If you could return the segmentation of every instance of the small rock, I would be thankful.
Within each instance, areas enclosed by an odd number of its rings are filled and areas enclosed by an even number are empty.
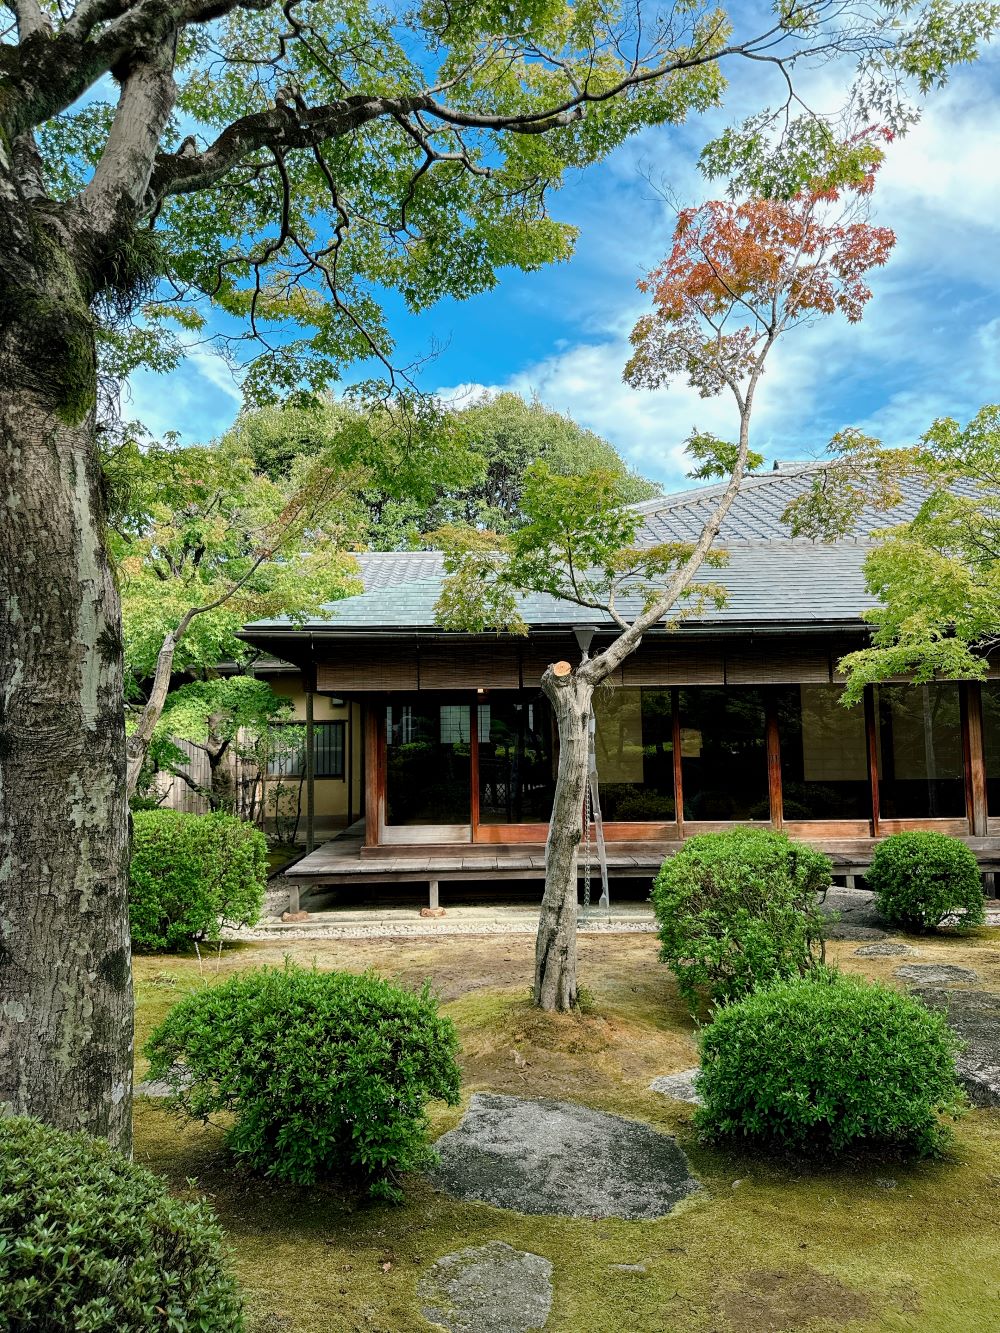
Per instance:
[[[310,919],[310,913],[303,910],[294,912],[290,911],[286,911],[281,914],[281,922],[302,922]]]
[[[981,978],[973,969],[951,964],[937,963],[926,964],[907,964],[895,969],[894,976],[902,980],[923,983],[927,985],[978,984]]]
[[[418,1284],[418,1296],[423,1317],[452,1333],[530,1333],[544,1328],[551,1310],[553,1291],[551,1262],[541,1256],[517,1250],[502,1242],[494,1241],[480,1247],[470,1247],[441,1258]]]
[[[646,1264],[635,1264],[619,1263],[610,1265],[612,1271],[642,1275],[646,1275],[648,1270]]]
[[[744,1182],[742,1178],[734,1180],[731,1184],[731,1190],[737,1190],[742,1186]]]
[[[420,917],[427,918],[439,919],[445,917],[446,913],[446,909],[440,907],[423,907],[420,911]]]
[[[684,1198],[699,1188],[687,1159],[674,1138],[645,1124],[571,1103],[476,1092],[459,1126],[443,1135],[435,1144],[441,1160],[430,1172],[435,1184],[457,1198],[484,1202],[526,1214],[646,1220],[665,1216]]]
[[[897,1187],[897,1183],[895,1179],[889,1178],[876,1178],[874,1182],[877,1187],[887,1190],[895,1190]]]
[[[178,1085],[187,1086],[192,1080],[192,1075],[183,1065],[174,1065],[170,1072],[173,1077],[169,1079],[146,1080],[136,1085],[134,1090],[135,1096],[142,1096],[153,1099],[163,1099],[173,1095]]]
[[[899,941],[885,940],[860,947],[854,951],[855,955],[861,957],[884,957],[900,955],[914,955],[917,951],[911,947]]]
[[[703,1102],[695,1089],[694,1078],[700,1070],[697,1066],[676,1074],[660,1076],[654,1079],[649,1085],[650,1089],[662,1094],[671,1099],[699,1105]]]

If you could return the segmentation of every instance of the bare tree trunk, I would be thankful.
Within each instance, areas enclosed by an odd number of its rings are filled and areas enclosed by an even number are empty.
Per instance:
[[[557,723],[560,749],[553,805],[546,848],[546,877],[536,944],[534,1003],[544,1010],[568,1010],[577,1000],[577,952],[576,948],[578,859],[588,757],[588,721],[593,689],[589,681],[576,672],[559,678],[549,667],[541,684],[553,707]]]
[[[95,370],[90,320],[63,273],[47,304],[35,294],[26,317],[11,319],[9,300],[0,298],[0,824],[0,1112],[29,1114],[57,1126],[103,1136],[127,1153],[131,1144],[132,994],[126,891],[127,817],[120,613],[118,595],[103,543],[104,505],[94,430]]]

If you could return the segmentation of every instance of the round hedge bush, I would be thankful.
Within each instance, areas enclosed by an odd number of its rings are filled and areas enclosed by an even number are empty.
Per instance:
[[[886,920],[914,930],[932,930],[951,914],[959,914],[958,926],[969,927],[981,925],[985,919],[981,873],[974,854],[962,841],[941,833],[913,831],[894,834],[876,847],[866,879],[875,893],[877,909]]]
[[[28,1119],[0,1119],[0,1326],[9,1333],[138,1333],[183,1330],[187,1333],[233,1333],[244,1328],[237,1291],[224,1252],[219,1225],[203,1202],[180,1202],[169,1195],[164,1181],[112,1151],[105,1142],[58,1131]]]
[[[818,908],[818,894],[830,885],[830,859],[805,844],[792,842],[784,833],[741,827],[724,832],[695,836],[663,864],[654,885],[652,900],[657,919],[662,959],[673,970],[682,993],[693,1007],[704,990],[714,1001],[735,998],[775,979],[804,974],[823,960],[822,916]]]
[[[326,973],[289,966],[251,971],[191,995],[174,1007],[146,1044],[151,1077],[166,1079],[172,1086],[171,1104],[197,1120],[225,1110],[235,1118],[226,1138],[232,1153],[259,1172],[292,1182],[309,1183],[330,1175],[346,1176],[363,1185],[373,1197],[400,1200],[399,1173],[423,1167],[434,1159],[427,1142],[426,1102],[437,1098],[455,1105],[459,1091],[456,1032],[451,1020],[442,1017],[427,985],[416,993],[371,974]]]
[[[966,1101],[957,1080],[954,1059],[961,1045],[941,1015],[891,988],[821,969],[807,977],[780,982],[721,1008],[701,1038],[701,1069],[696,1083],[703,1102],[694,1119],[703,1137],[710,1141],[738,1139],[807,1151],[836,1152],[864,1143],[889,1145],[924,1156],[940,1153],[952,1137],[941,1117],[958,1115]]]
[[[218,939],[222,925],[253,925],[259,918],[266,890],[267,844],[263,832],[247,822],[221,812],[201,816],[169,810],[137,811],[133,815],[133,840],[129,882],[129,912],[133,946],[144,952],[172,951],[189,946],[192,942]]]

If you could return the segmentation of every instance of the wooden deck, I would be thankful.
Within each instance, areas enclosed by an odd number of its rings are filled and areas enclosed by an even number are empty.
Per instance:
[[[363,847],[364,827],[360,821],[286,870],[288,879],[302,889],[348,885],[403,883],[427,883],[432,905],[436,905],[439,882],[485,882],[503,880],[544,880],[545,850],[542,844],[507,845],[475,844],[373,848]],[[676,840],[660,843],[608,843],[608,871],[610,879],[635,878],[652,880],[664,859],[684,845]],[[832,857],[834,875],[853,887],[855,877],[864,874],[877,842],[870,838],[846,840],[817,840],[812,844]],[[1000,869],[1000,838],[965,838],[989,878],[987,888],[993,890],[992,874]],[[592,848],[592,878],[600,881],[596,847]],[[580,856],[579,875],[584,876],[584,859]]]

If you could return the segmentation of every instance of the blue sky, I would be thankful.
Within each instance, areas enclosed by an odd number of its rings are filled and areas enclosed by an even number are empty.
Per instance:
[[[876,191],[874,220],[893,227],[898,237],[893,259],[871,282],[875,292],[862,325],[851,328],[839,317],[793,333],[775,352],[758,397],[753,445],[770,459],[816,457],[836,430],[848,425],[863,427],[893,444],[911,442],[937,415],[967,417],[985,402],[1000,399],[1000,49],[993,48],[975,65],[957,70],[947,88],[928,99],[921,122],[891,148]],[[693,426],[731,436],[734,410],[726,398],[704,401],[683,384],[654,393],[633,391],[621,383],[629,329],[646,306],[634,283],[668,248],[670,212],[648,181],[664,182],[681,203],[697,203],[714,193],[695,168],[699,149],[723,124],[768,97],[758,83],[735,83],[723,114],[678,128],[647,130],[602,164],[573,178],[551,201],[552,213],[581,228],[574,258],[534,274],[502,273],[496,290],[461,303],[448,300],[415,318],[392,303],[392,325],[401,364],[442,346],[421,377],[422,387],[463,401],[485,387],[533,394],[609,438],[638,470],[674,488],[685,484],[681,444]],[[208,440],[228,427],[240,407],[239,390],[224,362],[202,346],[173,374],[135,376],[126,412],[143,420],[153,433],[177,429],[185,442]],[[810,103],[835,109],[840,92],[829,69],[810,78]]]

